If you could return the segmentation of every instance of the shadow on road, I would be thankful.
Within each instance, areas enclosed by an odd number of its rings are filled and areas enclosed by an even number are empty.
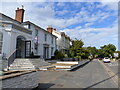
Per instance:
[[[38,87],[31,90],[46,90],[52,86],[56,84],[50,83],[39,83]]]
[[[117,72],[116,74],[108,78],[98,82],[90,86],[87,86],[89,87],[82,89],[85,90],[90,89],[92,87],[104,82],[110,79],[111,79],[117,75],[119,74]]]

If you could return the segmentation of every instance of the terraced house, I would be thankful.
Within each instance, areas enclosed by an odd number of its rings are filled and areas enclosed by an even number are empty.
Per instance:
[[[72,43],[72,41],[69,36],[68,36],[63,32],[59,32],[51,26],[50,25],[47,29],[47,31],[51,33],[57,37],[57,42],[56,40],[57,44],[56,42],[57,46],[57,49],[62,51],[62,53],[66,53],[64,52],[68,51],[69,48]]]
[[[56,49],[56,38],[58,38],[54,35],[53,35],[46,30],[45,30],[40,27],[29,21],[27,21],[23,23],[24,27],[28,27],[27,28],[32,30],[32,43],[33,41],[32,46],[32,51],[33,51],[35,55],[40,55],[40,57],[46,59],[50,59],[52,55],[53,56],[54,56],[54,52]]]
[[[20,10],[18,7],[16,11],[16,15],[15,19],[12,18],[1,13],[0,14],[0,56],[1,60],[3,59],[11,59],[14,60],[16,58],[29,58],[32,51],[35,54],[33,55],[39,56],[41,58],[47,59],[52,58],[50,57],[54,55],[54,51],[56,50],[56,39],[57,37],[53,35],[46,30],[40,27],[29,21],[25,22],[23,22],[24,15],[24,11],[23,6]],[[12,64],[12,61],[10,60],[11,62]]]
[[[0,60],[7,60],[9,65],[17,58],[29,58],[32,52],[36,57],[37,57],[45,59],[49,59],[53,56],[56,49],[61,50],[64,54],[66,50],[69,49],[71,41],[70,37],[69,37],[63,32],[58,32],[50,26],[46,29],[46,30],[37,25],[30,21],[27,21],[23,22],[24,20],[24,13],[25,11],[22,6],[22,8],[17,8],[15,15],[15,19],[12,18],[1,13],[0,14]]]

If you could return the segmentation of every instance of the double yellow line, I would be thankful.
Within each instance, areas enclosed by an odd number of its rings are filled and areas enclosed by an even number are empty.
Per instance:
[[[104,64],[100,61],[98,60],[107,72],[108,73],[110,77],[114,76],[112,79],[117,86],[119,87],[120,83],[120,79],[117,74],[116,76],[115,73],[112,71]]]

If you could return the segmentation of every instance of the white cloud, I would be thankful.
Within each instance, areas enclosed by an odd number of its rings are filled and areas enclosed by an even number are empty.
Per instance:
[[[2,9],[4,8],[4,10],[0,10],[3,13],[13,18],[15,17],[15,9],[19,6],[24,5],[25,7],[25,20],[27,20],[31,21],[36,24],[41,26],[41,27],[45,28],[49,25],[57,26],[55,27],[58,28],[64,28],[68,26],[76,23],[87,22],[92,24],[94,21],[102,19],[100,20],[102,20],[108,17],[109,15],[110,14],[104,13],[101,11],[96,12],[98,13],[93,13],[91,17],[90,15],[89,17],[88,12],[83,6],[82,9],[81,8],[80,12],[76,13],[77,14],[73,17],[68,18],[70,19],[65,19],[57,18],[55,17],[55,13],[61,14],[61,15],[68,12],[69,14],[71,13],[66,10],[60,11],[55,12],[54,10],[54,6],[53,3],[34,3],[30,2],[28,3],[22,2],[24,3],[7,3],[3,4],[3,8]],[[58,6],[65,6],[65,3],[58,3]],[[10,11],[12,12],[9,12]]]
[[[63,2],[58,2],[57,5],[59,7],[64,7],[65,5],[65,3]]]
[[[87,23],[86,22],[85,27],[89,27],[89,26],[93,25],[93,22],[89,22],[91,23]]]
[[[105,5],[109,7],[106,9],[111,10],[118,10],[118,1],[120,0],[101,0],[102,5],[105,6]]]
[[[60,11],[56,11],[56,14],[61,15],[65,15],[63,14],[70,12],[67,10],[64,10]]]
[[[79,38],[77,39],[82,39],[84,41],[85,45],[86,46],[90,46],[90,45],[99,47],[103,45],[111,43],[117,46],[116,47],[119,47],[117,45],[118,39],[118,28],[116,27],[118,27],[116,23],[114,26],[107,28],[86,28],[78,29],[80,28],[76,29],[78,28],[74,29],[68,29],[60,30],[66,33],[67,35],[71,36],[72,39]]]

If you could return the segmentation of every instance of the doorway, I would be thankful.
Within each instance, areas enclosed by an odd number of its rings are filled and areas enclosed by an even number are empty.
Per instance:
[[[31,41],[25,41],[25,58],[29,58],[31,53]]]
[[[30,56],[31,50],[31,41],[26,41],[26,38],[22,36],[18,36],[17,38],[16,49],[17,49],[16,54],[16,58],[25,58]]]
[[[45,47],[43,48],[44,56],[43,54],[44,59],[49,59],[49,47]]]

